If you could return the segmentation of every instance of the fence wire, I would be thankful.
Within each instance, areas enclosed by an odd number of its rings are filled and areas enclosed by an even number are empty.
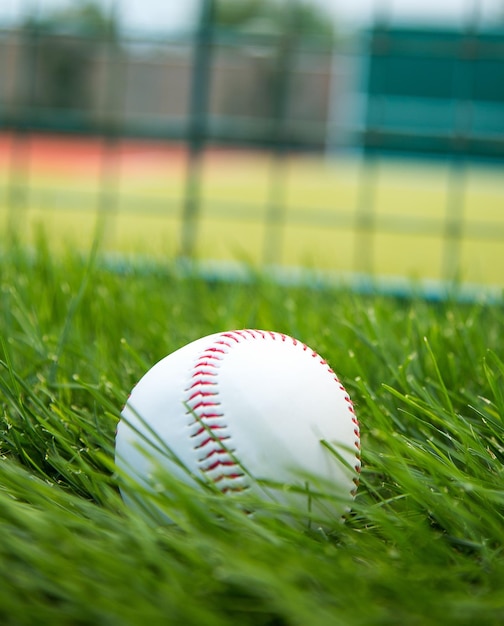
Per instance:
[[[268,266],[306,266],[342,274],[464,280],[503,287],[500,265],[504,248],[504,29],[483,30],[475,17],[462,29],[399,28],[383,22],[333,38],[302,37],[294,30],[247,33],[217,27],[214,2],[204,0],[198,28],[183,36],[127,35],[108,22],[98,33],[79,30],[79,24],[59,30],[34,19],[0,30],[0,189],[5,219],[4,232],[22,229],[34,211],[40,222],[57,208],[59,224],[81,211],[99,216],[100,228],[120,235],[127,220],[135,233],[146,232],[146,254],[161,222],[148,225],[149,215],[165,218],[165,258],[240,259]],[[160,155],[152,166],[159,179],[148,184],[148,157],[137,172],[128,159],[134,151]],[[70,186],[65,173],[74,158],[77,171],[82,157],[88,178]],[[74,235],[81,222],[75,218]]]

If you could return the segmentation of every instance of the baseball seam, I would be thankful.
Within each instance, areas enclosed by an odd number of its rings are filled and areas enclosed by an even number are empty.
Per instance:
[[[353,426],[355,457],[354,469],[357,475],[352,479],[356,487],[350,491],[354,497],[359,482],[358,477],[361,470],[360,439],[359,425],[351,399],[335,373],[325,360],[303,343],[290,336],[278,332],[245,329],[241,330],[224,332],[217,336],[213,341],[198,357],[190,375],[190,381],[185,390],[185,405],[187,409],[189,434],[195,451],[199,468],[222,492],[241,491],[250,487],[247,474],[234,455],[228,426],[219,400],[218,377],[220,367],[227,353],[240,343],[257,339],[290,342],[304,351],[310,351],[312,357],[318,359],[321,366],[325,367],[334,379],[343,393]]]

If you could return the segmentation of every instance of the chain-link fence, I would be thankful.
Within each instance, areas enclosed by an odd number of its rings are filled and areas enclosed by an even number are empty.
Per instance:
[[[503,287],[501,265],[504,249],[504,29],[481,27],[475,17],[460,29],[399,28],[382,21],[369,28],[331,33],[303,32],[294,20],[279,27],[229,28],[216,21],[216,1],[204,0],[195,32],[175,36],[133,35],[121,31],[112,12],[91,23],[73,18],[54,22],[27,18],[0,31],[0,201],[4,217],[3,232],[25,231],[37,223],[48,226],[55,239],[83,241],[100,233],[105,247],[116,251],[284,267],[308,267],[338,275],[445,280],[459,277],[462,281]]]

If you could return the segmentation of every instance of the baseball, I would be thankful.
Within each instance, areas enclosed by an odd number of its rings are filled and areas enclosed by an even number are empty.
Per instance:
[[[149,488],[158,465],[168,471],[170,478],[200,485],[202,480],[211,484],[223,493],[239,495],[247,492],[300,510],[339,518],[348,509],[355,494],[361,464],[359,426],[350,397],[334,372],[323,358],[302,342],[284,334],[259,330],[234,330],[203,337],[177,350],[154,365],[135,386],[122,412],[116,435],[116,466],[137,483]],[[123,497],[128,503],[128,496],[123,490]]]

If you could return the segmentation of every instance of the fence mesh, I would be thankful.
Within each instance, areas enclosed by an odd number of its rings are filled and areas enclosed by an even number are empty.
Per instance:
[[[238,30],[223,27],[216,22],[216,2],[203,0],[199,22],[191,32],[176,35],[132,34],[120,29],[116,5],[92,26],[74,17],[50,21],[30,15],[0,29],[0,202],[3,232],[32,240],[38,227],[44,227],[55,244],[85,247],[98,235],[105,250],[121,253],[284,268],[304,267],[338,276],[463,282],[502,288],[504,282],[501,267],[504,248],[504,29],[482,27],[475,16],[459,29],[401,28],[380,20],[370,27],[338,32],[332,37],[302,33],[295,28]]]

